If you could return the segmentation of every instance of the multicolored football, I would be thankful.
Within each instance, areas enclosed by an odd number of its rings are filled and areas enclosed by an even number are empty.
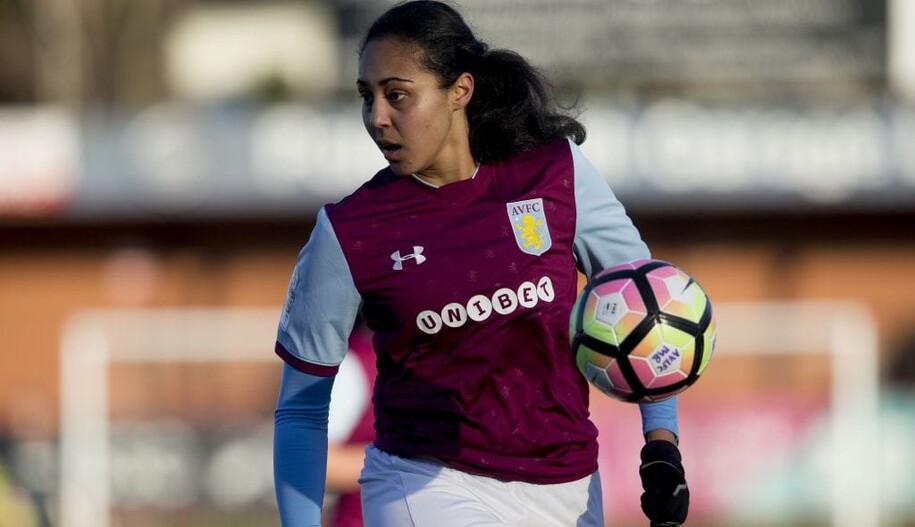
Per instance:
[[[572,345],[578,367],[592,385],[610,397],[629,402],[647,402],[663,400],[681,392],[693,384],[706,370],[715,346],[716,330],[711,303],[702,287],[689,275],[671,263],[658,260],[639,260],[606,269],[590,280],[580,293],[571,313],[570,330]]]

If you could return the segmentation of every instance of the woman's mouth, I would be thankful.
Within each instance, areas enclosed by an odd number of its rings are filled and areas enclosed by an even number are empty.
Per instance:
[[[380,149],[383,155],[387,161],[392,162],[397,162],[400,158],[400,153],[402,150],[402,146],[397,144],[391,143],[378,143]]]

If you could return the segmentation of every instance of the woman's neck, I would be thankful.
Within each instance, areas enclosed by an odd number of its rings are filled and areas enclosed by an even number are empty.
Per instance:
[[[476,175],[479,169],[480,164],[475,164],[473,171],[469,177],[451,180],[449,181],[444,181],[440,179],[429,179],[418,174],[411,174],[415,179],[424,184],[432,187],[437,188],[447,184],[468,179],[473,179]]]
[[[473,177],[479,165],[470,157],[468,162],[463,162],[458,165],[442,171],[432,169],[419,172],[414,174],[415,177],[425,182],[438,187],[452,183],[469,179]]]

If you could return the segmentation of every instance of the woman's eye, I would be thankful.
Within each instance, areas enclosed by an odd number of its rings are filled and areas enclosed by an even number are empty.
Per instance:
[[[361,92],[360,91],[359,96],[362,100],[364,104],[371,104],[372,100],[372,95],[369,93],[365,92]]]
[[[392,102],[397,102],[403,99],[406,95],[405,93],[401,92],[392,92],[387,95],[388,100]]]

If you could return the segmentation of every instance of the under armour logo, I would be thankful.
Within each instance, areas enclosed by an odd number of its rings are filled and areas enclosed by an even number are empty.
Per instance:
[[[413,253],[403,256],[399,250],[391,254],[391,258],[394,262],[393,266],[393,270],[403,270],[403,262],[410,259],[414,259],[417,265],[421,264],[427,259],[422,254],[424,247],[420,246],[413,246]]]

